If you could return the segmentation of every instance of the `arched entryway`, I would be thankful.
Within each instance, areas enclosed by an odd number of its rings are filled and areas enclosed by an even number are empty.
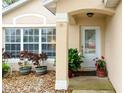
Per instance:
[[[75,11],[69,13],[69,22],[68,39],[68,48],[77,48],[80,53],[84,56],[83,61],[84,61],[81,65],[81,67],[77,73],[75,72],[72,74],[75,76],[70,79],[69,80],[69,87],[70,87],[77,90],[92,90],[94,89],[105,90],[109,89],[113,91],[112,87],[110,83],[107,78],[105,78],[102,80],[101,81],[98,77],[97,79],[96,72],[95,61],[92,60],[97,57],[105,56],[105,47],[106,23],[106,19],[114,15],[114,12],[102,9],[83,9]],[[104,86],[108,86],[108,88],[106,87]],[[100,86],[102,87],[99,87]]]
[[[99,55],[104,55],[105,53],[105,35],[106,23],[105,19],[108,17],[112,17],[110,16],[114,15],[114,11],[109,9],[103,8],[78,8],[80,9],[67,10],[66,12],[60,11],[61,12],[57,11],[59,13],[56,13],[57,20],[56,29],[56,35],[57,33],[56,41],[57,45],[56,46],[56,81],[55,88],[59,90],[63,89],[67,89],[69,84],[68,71],[68,49],[71,48],[76,48],[81,52],[83,52],[81,48],[81,37],[82,39],[81,33],[83,26],[87,28],[87,27],[93,28],[91,27],[99,28],[99,38],[95,41],[99,40],[99,47],[98,52],[100,51]],[[88,17],[87,14],[88,13],[92,13],[95,14],[91,17]],[[83,70],[83,69],[84,68],[80,69]],[[61,70],[61,74],[60,72]]]

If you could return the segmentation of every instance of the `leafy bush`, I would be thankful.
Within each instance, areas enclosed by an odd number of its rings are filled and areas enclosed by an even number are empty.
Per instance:
[[[83,62],[83,55],[80,53],[79,53],[77,49],[72,49],[72,48],[68,50],[68,56],[69,66],[69,70],[74,71],[79,71],[77,70],[81,67],[81,63]]]
[[[4,73],[5,72],[9,72],[7,71],[11,68],[10,67],[7,63],[8,63],[8,59],[11,58],[10,53],[4,51],[4,48],[2,48],[2,72]]]
[[[106,70],[106,62],[103,56],[100,57],[102,58],[98,58],[98,57],[93,60],[96,61],[96,65],[95,63],[97,70]]]
[[[7,71],[11,68],[10,67],[8,64],[4,63],[2,65],[2,71],[5,72],[9,72]]]

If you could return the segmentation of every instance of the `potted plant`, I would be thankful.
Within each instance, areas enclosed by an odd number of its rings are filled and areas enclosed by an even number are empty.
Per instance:
[[[83,55],[80,53],[79,53],[77,49],[72,49],[72,48],[68,50],[68,60],[69,64],[68,62],[69,66],[69,77],[72,77],[73,76],[73,72],[75,72],[79,70],[81,66],[81,64],[83,61]]]
[[[102,55],[101,58],[95,58],[94,61],[96,61],[96,65],[95,63],[96,69],[96,75],[100,77],[105,77],[107,75],[106,62],[104,57]]]
[[[2,56],[2,77],[7,77],[9,75],[10,67],[8,63],[8,58],[11,58],[10,54],[8,52],[4,52],[4,49],[2,49],[2,53],[3,51]]]
[[[36,66],[35,69],[37,75],[42,75],[47,73],[47,66],[44,65],[44,63],[47,59],[48,58],[46,54],[44,53],[40,54],[34,54],[34,56],[32,60],[33,64]],[[42,66],[41,64],[42,61]]]
[[[22,75],[26,75],[30,73],[31,71],[31,67],[29,63],[28,56],[28,52],[26,51],[21,51],[20,54],[20,62],[18,62],[19,66],[20,66],[19,70]]]

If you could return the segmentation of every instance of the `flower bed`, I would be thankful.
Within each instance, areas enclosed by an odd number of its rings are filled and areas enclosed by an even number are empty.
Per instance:
[[[19,74],[21,73],[17,72],[13,72],[13,74],[4,79],[3,80],[3,93],[63,93],[63,91],[55,91],[55,71],[48,71],[48,73],[44,75],[39,75],[39,76],[33,73],[30,73],[29,75],[25,75],[23,76]],[[72,92],[67,92],[70,93]],[[69,89],[68,91],[70,91]]]

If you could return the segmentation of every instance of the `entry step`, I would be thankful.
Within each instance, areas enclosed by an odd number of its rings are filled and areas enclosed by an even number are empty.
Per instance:
[[[78,76],[96,76],[96,71],[78,71],[73,73],[75,74],[73,75]]]
[[[96,68],[94,67],[83,67],[82,66],[81,71],[96,71]]]
[[[115,93],[115,91],[111,90],[73,90],[72,93]]]

